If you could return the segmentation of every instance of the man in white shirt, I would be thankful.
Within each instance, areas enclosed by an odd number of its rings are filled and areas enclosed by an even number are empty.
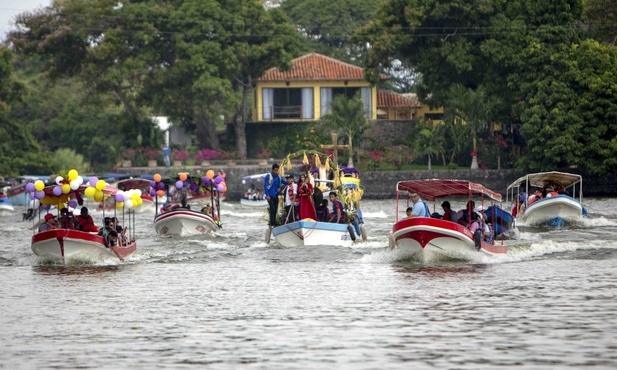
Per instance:
[[[297,220],[298,214],[298,210],[297,189],[297,183],[294,182],[294,176],[289,174],[286,177],[286,178],[289,185],[284,188],[284,211],[285,223],[293,222]]]

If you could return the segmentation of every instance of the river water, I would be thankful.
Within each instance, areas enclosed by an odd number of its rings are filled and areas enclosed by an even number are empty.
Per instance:
[[[223,230],[216,235],[185,238],[167,238],[156,236],[151,215],[137,215],[138,250],[123,263],[110,261],[102,265],[83,264],[63,266],[38,260],[30,248],[31,226],[13,216],[0,218],[0,369],[73,369],[77,368],[142,369],[164,368],[263,369],[550,369],[617,369],[617,199],[585,199],[591,218],[578,227],[566,230],[521,229],[507,255],[490,258],[478,254],[478,260],[429,263],[400,260],[395,251],[386,249],[394,214],[394,200],[362,202],[369,240],[347,248],[336,247],[286,248],[264,243],[264,213],[229,202],[222,202]]]

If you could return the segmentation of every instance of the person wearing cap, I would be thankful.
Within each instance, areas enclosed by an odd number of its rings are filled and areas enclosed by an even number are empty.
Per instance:
[[[38,230],[39,232],[48,230],[52,229],[56,229],[60,227],[55,217],[52,213],[47,213],[44,217],[44,222],[40,225]]]
[[[80,211],[80,215],[79,215],[75,217],[78,221],[80,225],[80,229],[81,231],[98,233],[99,232],[99,228],[95,225],[93,220],[92,218],[88,213],[88,208],[86,207],[82,207]]]
[[[79,223],[75,218],[71,212],[69,212],[68,208],[62,208],[60,213],[61,215],[59,219],[59,222],[61,226],[61,228],[68,229],[77,229],[76,225],[80,224]]]
[[[298,185],[294,181],[294,175],[289,174],[285,177],[288,183],[288,185],[283,189],[284,205],[284,212],[285,224],[296,221],[298,218],[298,207],[299,203],[297,199],[298,199]]]

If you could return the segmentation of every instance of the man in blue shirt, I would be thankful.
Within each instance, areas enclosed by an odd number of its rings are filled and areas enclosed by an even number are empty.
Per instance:
[[[411,196],[413,203],[411,215],[407,216],[410,218],[419,217],[429,217],[426,207],[424,203],[418,194],[414,192]]]
[[[169,158],[170,152],[170,148],[167,144],[163,149],[164,161],[166,166],[169,167],[170,165],[170,156]]]
[[[287,180],[283,178],[279,175],[279,164],[274,163],[272,166],[271,173],[267,174],[264,179],[264,192],[269,205],[269,224],[271,228],[277,226],[276,217],[277,216],[279,199],[278,197],[279,193],[279,189],[282,184],[287,185],[289,184]]]

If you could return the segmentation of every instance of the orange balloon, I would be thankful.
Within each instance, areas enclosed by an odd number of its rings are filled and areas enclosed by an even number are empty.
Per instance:
[[[206,173],[206,177],[211,180],[214,176],[214,171],[212,170],[208,170]]]
[[[182,181],[186,181],[187,177],[187,174],[185,173],[179,173],[179,179]]]
[[[165,195],[165,191],[163,190],[157,190],[156,195],[159,197],[163,197]]]
[[[158,174],[158,173],[153,176],[154,181],[159,182],[160,182],[162,178],[160,174]]]

